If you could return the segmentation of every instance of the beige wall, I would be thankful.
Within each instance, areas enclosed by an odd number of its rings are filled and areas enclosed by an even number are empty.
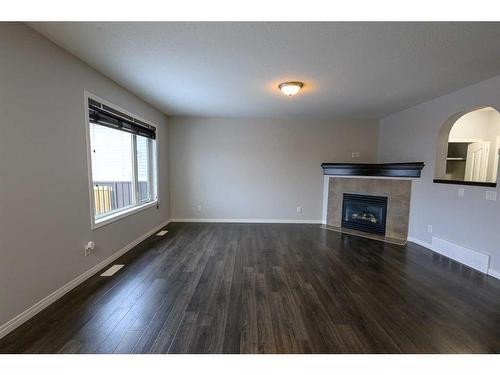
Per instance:
[[[500,276],[500,201],[485,201],[486,191],[499,189],[471,186],[448,185],[433,183],[435,168],[437,143],[441,127],[453,114],[466,113],[479,107],[490,106],[500,109],[500,76],[490,79],[389,116],[381,120],[380,129],[379,162],[390,162],[421,161],[426,163],[421,178],[414,181],[412,187],[409,236],[428,243],[432,242],[432,236],[442,238],[462,246],[491,255],[490,268]],[[458,188],[465,188],[465,194],[462,198],[458,196]],[[427,228],[432,225],[432,234]]]
[[[164,115],[50,42],[24,25],[2,23],[0,27],[0,262],[0,326],[169,218],[168,167],[167,163],[168,133]],[[90,225],[90,209],[86,152],[84,105],[84,89],[89,91],[125,109],[159,125],[160,209],[151,208],[92,231]],[[84,257],[83,247],[90,239],[96,242],[95,252],[90,257]]]
[[[463,139],[468,139],[481,138],[484,140],[488,140],[492,134],[496,134],[500,135],[500,115],[494,110],[489,111],[481,110],[477,110],[468,113],[455,122],[450,132],[449,139],[451,141]]]
[[[375,162],[377,154],[378,121],[341,121],[282,119],[183,118],[170,118],[169,122],[170,138],[171,213],[173,218],[274,220],[307,220],[320,221],[322,213],[323,177],[321,162]],[[352,152],[360,152],[360,159],[352,159]],[[302,206],[302,213],[297,213],[296,206]],[[200,204],[203,210],[196,210]]]

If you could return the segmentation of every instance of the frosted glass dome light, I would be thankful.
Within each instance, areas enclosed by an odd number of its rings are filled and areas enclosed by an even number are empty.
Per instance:
[[[303,86],[303,82],[284,82],[279,85],[280,90],[282,91],[284,95],[289,96],[291,96],[296,95]]]

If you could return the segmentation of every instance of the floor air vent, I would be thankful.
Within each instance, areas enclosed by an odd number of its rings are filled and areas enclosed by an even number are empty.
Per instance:
[[[112,266],[107,270],[100,275],[100,276],[104,277],[108,277],[112,276],[121,269],[125,265],[116,264]]]
[[[163,236],[167,233],[169,232],[167,230],[163,230],[159,232],[155,235],[158,236]]]

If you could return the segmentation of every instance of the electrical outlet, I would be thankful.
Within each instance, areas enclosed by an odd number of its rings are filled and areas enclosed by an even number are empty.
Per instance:
[[[359,158],[360,156],[360,152],[352,152],[352,158]]]
[[[197,205],[196,208],[197,211],[202,211],[202,205]]]
[[[433,233],[433,229],[432,225],[428,225],[427,228],[428,233]]]
[[[302,207],[301,206],[297,206],[296,211],[297,213],[301,213],[302,211]]]
[[[497,192],[495,191],[486,191],[486,195],[485,198],[486,200],[495,201],[497,200]]]
[[[463,197],[465,192],[465,189],[463,188],[459,188],[458,191],[458,195],[459,197]]]
[[[85,257],[89,256],[95,247],[95,243],[92,241],[90,241],[85,245],[84,250],[84,255]]]

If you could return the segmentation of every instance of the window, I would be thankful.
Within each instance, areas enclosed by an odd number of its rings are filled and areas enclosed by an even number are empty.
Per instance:
[[[92,213],[92,223],[94,228],[101,226],[140,209],[154,205],[157,201],[155,154],[156,154],[156,128],[123,112],[92,98],[88,98],[88,127],[89,141]]]

